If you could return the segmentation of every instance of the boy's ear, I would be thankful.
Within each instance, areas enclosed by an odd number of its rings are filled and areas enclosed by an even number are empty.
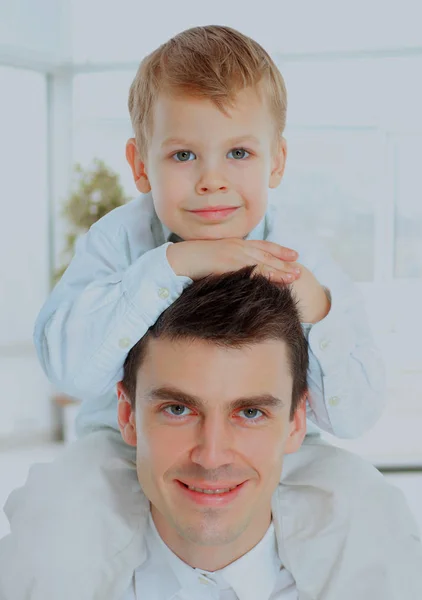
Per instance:
[[[305,436],[307,427],[306,420],[306,401],[307,395],[306,393],[299,403],[292,419],[289,424],[290,429],[285,448],[285,454],[289,454],[298,451],[302,444]]]
[[[140,156],[136,145],[136,141],[134,138],[130,138],[126,145],[126,158],[131,168],[133,175],[136,187],[138,191],[145,194],[152,190],[151,188],[147,174],[145,170],[145,165]]]
[[[128,445],[136,447],[137,443],[136,422],[136,417],[135,412],[132,408],[132,405],[128,394],[122,382],[119,382],[116,387],[118,402],[118,422],[121,434],[124,440]]]
[[[278,143],[273,157],[272,166],[272,170],[270,176],[269,187],[273,189],[277,187],[280,183],[284,173],[287,156],[287,145],[286,140],[282,137]]]

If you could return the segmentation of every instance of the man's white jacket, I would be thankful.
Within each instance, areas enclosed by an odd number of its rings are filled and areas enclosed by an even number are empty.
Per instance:
[[[33,467],[25,488],[12,494],[5,508],[11,527],[11,534],[0,540],[0,600],[120,600],[130,583],[134,570],[146,560],[144,533],[149,512],[149,503],[138,486],[133,449],[124,446],[118,433],[111,430],[91,434],[64,452],[54,464]],[[388,484],[373,467],[358,457],[328,445],[315,436],[307,439],[299,452],[285,457],[282,479],[273,497],[272,509],[281,563],[291,572],[296,582],[299,600],[422,600],[422,546],[417,528],[401,492]],[[54,475],[57,493],[69,502],[58,509],[54,491],[48,483]],[[97,462],[94,470],[86,469],[85,453],[95,454]],[[70,492],[74,479],[85,478],[84,485],[78,484],[81,494],[76,497]],[[325,471],[318,470],[319,458]],[[123,446],[116,453],[116,444]]]

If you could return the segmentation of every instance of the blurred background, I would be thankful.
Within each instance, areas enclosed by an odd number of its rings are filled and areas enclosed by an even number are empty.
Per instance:
[[[120,186],[121,201],[137,195],[124,156],[125,142],[132,134],[127,108],[128,89],[141,59],[172,35],[187,27],[212,23],[230,25],[255,38],[272,54],[286,79],[289,101],[287,135],[289,154],[285,180],[270,199],[281,204],[287,222],[304,224],[319,235],[365,295],[372,329],[385,358],[388,380],[388,408],[377,426],[358,441],[333,441],[365,456],[403,489],[422,524],[422,351],[421,347],[422,269],[422,6],[419,0],[356,0],[352,3],[333,1],[262,0],[258,3],[196,2],[125,0],[110,4],[99,0],[0,0],[0,170],[1,176],[0,273],[0,505],[13,487],[24,483],[31,462],[52,459],[73,436],[73,422],[77,405],[50,386],[39,366],[32,343],[32,326],[56,273],[66,261],[67,236],[102,209],[94,205],[108,186]],[[86,214],[75,216],[62,210],[76,201],[86,200]],[[91,198],[85,198],[81,180],[91,183]],[[0,519],[0,537],[8,526]]]

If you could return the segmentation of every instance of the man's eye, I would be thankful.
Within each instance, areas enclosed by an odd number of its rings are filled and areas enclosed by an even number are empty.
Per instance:
[[[231,158],[239,160],[246,158],[251,155],[250,154],[249,152],[242,148],[235,148],[228,153],[228,158]]]
[[[264,414],[259,409],[253,408],[248,408],[246,409],[241,410],[239,414],[244,413],[246,420],[256,420]]]
[[[174,154],[173,157],[176,161],[181,162],[188,162],[196,159],[196,155],[193,152],[189,151],[179,151]]]
[[[164,412],[166,412],[172,416],[177,416],[175,417],[184,416],[188,416],[192,411],[185,406],[183,405],[174,404],[176,405],[171,405],[164,408]]]

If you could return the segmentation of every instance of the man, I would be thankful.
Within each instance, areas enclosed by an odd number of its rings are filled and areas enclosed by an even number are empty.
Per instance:
[[[226,590],[226,597],[269,598],[275,591],[287,598],[297,598],[291,574],[280,570],[281,564],[277,556],[275,532],[271,522],[271,499],[279,482],[284,455],[298,450],[305,436],[306,424],[305,400],[308,353],[294,301],[287,289],[281,289],[262,279],[251,281],[250,269],[227,277],[206,279],[186,291],[182,301],[164,313],[155,326],[132,350],[126,362],[123,382],[118,386],[120,428],[127,443],[137,448],[137,471],[141,487],[152,504],[147,543],[158,551],[152,560],[157,577],[145,597],[151,598],[152,590],[162,586],[162,599],[171,584],[173,593],[199,598],[205,582],[214,590],[215,598],[220,598],[218,590]],[[144,568],[135,573],[134,586],[142,591]],[[256,571],[252,580],[244,577],[250,571]],[[137,597],[129,592],[127,598]]]
[[[54,524],[58,549],[51,555],[49,572],[40,572],[27,545],[38,544],[41,555],[43,530],[23,547],[15,548],[13,534],[0,550],[0,599],[5,600],[140,600],[297,600],[390,600],[422,598],[422,552],[416,529],[400,492],[387,485],[381,475],[359,458],[338,449],[312,484],[315,456],[324,458],[327,446],[315,435],[303,442],[306,429],[305,397],[308,353],[294,299],[287,287],[278,287],[261,276],[251,277],[251,267],[232,274],[208,277],[189,286],[131,351],[125,364],[123,381],[118,384],[118,415],[122,438],[112,430],[87,436],[85,443],[96,446],[102,470],[86,471],[88,500],[70,495],[69,512],[82,518]],[[69,486],[84,457],[83,444],[76,447],[78,455],[55,462],[62,486]],[[123,443],[126,460],[115,459],[114,445]],[[61,547],[60,538],[75,542]],[[49,509],[48,497],[39,512]],[[306,551],[306,563],[315,567],[302,569]],[[306,474],[305,486],[297,473]],[[34,484],[43,480],[39,472]]]

